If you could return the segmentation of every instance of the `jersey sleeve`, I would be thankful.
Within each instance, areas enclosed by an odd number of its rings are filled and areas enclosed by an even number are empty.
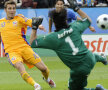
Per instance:
[[[29,19],[20,14],[18,15],[19,21],[20,22],[27,26],[32,27],[32,19]]]
[[[56,38],[55,38],[51,35],[46,35],[48,36],[44,36],[40,38],[38,38],[35,40],[33,42],[31,46],[33,48],[43,48],[55,50],[57,47],[57,43]],[[55,44],[56,42],[56,46]]]
[[[86,18],[82,19],[84,20],[74,22],[73,25],[71,22],[72,27],[74,27],[76,31],[77,30],[81,35],[91,24],[91,22]]]
[[[80,31],[80,33],[83,33],[91,24],[91,22],[86,18],[82,20],[79,27],[78,27]]]

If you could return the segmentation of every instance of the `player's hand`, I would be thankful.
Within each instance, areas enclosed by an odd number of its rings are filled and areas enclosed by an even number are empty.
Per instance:
[[[46,31],[46,30],[43,25],[39,25],[38,29],[39,27],[39,29],[44,31],[45,33]]]
[[[89,28],[92,32],[96,32],[94,27],[90,26]]]
[[[78,6],[77,1],[75,0],[66,0],[69,2],[70,6],[70,8],[72,8],[76,13],[80,8]]]
[[[43,20],[43,18],[39,17],[33,17],[32,20],[32,29],[37,30],[39,26],[39,24],[40,26]]]

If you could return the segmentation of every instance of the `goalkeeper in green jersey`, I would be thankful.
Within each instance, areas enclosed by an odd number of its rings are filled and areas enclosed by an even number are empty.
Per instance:
[[[107,62],[106,58],[96,54],[94,54],[86,48],[83,41],[81,37],[82,33],[90,26],[91,22],[90,18],[78,7],[76,1],[74,0],[75,1],[68,0],[70,4],[70,8],[71,8],[80,15],[82,19],[81,21],[77,21],[73,23],[67,24],[66,15],[67,14],[65,9],[61,10],[60,12],[56,12],[56,10],[54,10],[52,15],[54,23],[56,28],[55,32],[49,34],[43,37],[39,38],[37,38],[37,30],[32,30],[31,36],[30,39],[31,47],[34,48],[42,48],[51,49],[55,51],[60,59],[62,60],[62,62],[70,68],[70,73],[69,86],[69,90],[104,90],[104,89],[101,85],[97,85],[96,88],[85,88],[87,85],[87,80],[88,76],[96,63],[97,62],[101,62],[105,64],[107,64]]]

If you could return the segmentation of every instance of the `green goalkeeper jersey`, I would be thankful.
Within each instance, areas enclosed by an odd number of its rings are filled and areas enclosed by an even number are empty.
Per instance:
[[[71,26],[67,29],[63,29],[57,32],[54,32],[40,38],[38,38],[35,40],[33,42],[31,46],[33,48],[42,48],[51,49],[55,51],[59,57],[68,67],[72,67],[71,63],[72,65],[72,62],[74,67],[74,63],[78,63],[82,61],[83,61],[84,56],[88,51],[88,50],[84,44],[84,43],[81,36],[84,31],[90,26],[90,21],[89,23],[88,19],[84,19],[81,21],[76,21],[72,23],[68,24]]]

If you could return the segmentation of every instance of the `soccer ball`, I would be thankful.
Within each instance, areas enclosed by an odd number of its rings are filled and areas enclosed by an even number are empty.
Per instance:
[[[97,19],[97,25],[100,29],[107,30],[108,28],[108,14],[104,14],[100,15]]]

